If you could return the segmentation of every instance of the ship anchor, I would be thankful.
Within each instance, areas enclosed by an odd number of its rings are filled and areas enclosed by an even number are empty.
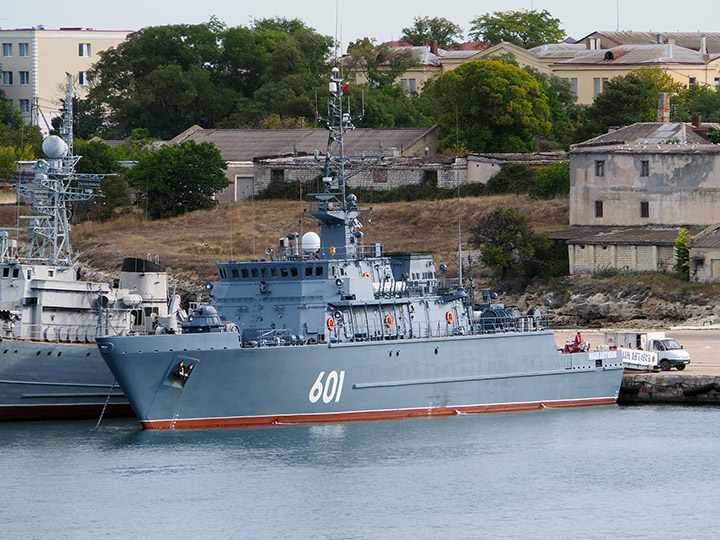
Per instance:
[[[193,369],[195,364],[190,364],[186,367],[184,361],[181,360],[173,374],[183,381],[186,381],[189,377]]]

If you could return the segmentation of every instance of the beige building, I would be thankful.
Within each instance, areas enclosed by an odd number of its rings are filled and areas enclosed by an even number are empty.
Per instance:
[[[621,45],[608,49],[586,49],[571,58],[559,61],[549,66],[553,75],[569,80],[579,104],[591,104],[597,95],[602,92],[605,84],[614,77],[625,76],[631,72],[644,68],[658,68],[670,76],[677,82],[690,88],[698,84],[713,87],[720,85],[720,54],[713,55],[669,43],[665,44],[643,45],[637,44]]]
[[[423,84],[428,80],[451,70],[464,63],[490,57],[512,54],[521,67],[532,67],[546,75],[553,75],[568,80],[580,104],[591,104],[610,79],[644,68],[659,68],[680,84],[689,87],[699,84],[716,88],[720,86],[720,33],[680,32],[659,34],[650,32],[595,32],[574,43],[548,44],[526,50],[509,43],[503,43],[490,47],[478,43],[473,50],[446,51],[430,45],[421,47],[401,46],[393,47],[397,51],[409,50],[420,64],[402,75],[399,80],[408,92],[421,91]],[[367,82],[360,74],[356,82]]]
[[[1,87],[14,106],[19,109],[28,123],[40,126],[43,131],[47,132],[53,118],[61,113],[66,73],[70,73],[76,85],[76,91],[81,97],[87,90],[87,71],[99,58],[99,52],[118,45],[126,39],[130,31],[110,31],[81,28],[62,28],[55,30],[42,27],[24,29],[0,30],[0,64],[2,72]]]
[[[406,92],[411,93],[420,92],[427,81],[455,68],[462,64],[479,58],[484,48],[483,44],[479,43],[463,44],[468,47],[456,50],[447,50],[438,48],[436,43],[428,45],[418,46],[395,44],[391,48],[394,54],[401,54],[409,51],[412,57],[418,65],[407,70],[397,81],[402,84]],[[361,84],[369,82],[361,66],[348,75],[354,78],[354,82]],[[345,57],[344,63],[349,63],[349,57]]]
[[[205,142],[213,143],[227,162],[226,176],[231,183],[229,187],[216,195],[216,199],[223,201],[235,201],[245,199],[265,188],[264,177],[257,178],[256,161],[284,156],[319,154],[321,161],[327,149],[327,129],[287,129],[271,130],[249,129],[204,129],[199,126],[194,126],[170,140],[170,144],[180,144],[191,140],[199,144]],[[345,133],[344,148],[346,156],[374,156],[380,154],[393,157],[431,156],[436,154],[439,126],[429,128],[373,129],[358,128]],[[285,162],[267,165],[268,179],[285,179]],[[382,151],[378,146],[382,142]]]
[[[577,227],[570,230],[550,233],[550,237],[564,241],[568,244],[569,274],[588,274],[612,268],[623,271],[642,272],[671,272],[675,264],[674,244],[681,227],[648,226],[646,227]],[[700,231],[700,227],[686,228],[692,236]]]
[[[675,263],[674,243],[681,228],[688,230],[691,238],[709,224],[720,222],[720,145],[710,144],[694,130],[699,127],[680,123],[637,123],[571,147],[570,156],[570,230],[554,232],[552,237],[567,241],[571,274],[595,272],[607,268],[634,271],[671,271]],[[720,279],[720,252],[714,244],[716,238],[704,238],[700,235],[691,243],[691,275],[697,280]]]
[[[691,126],[681,123],[636,123],[635,124],[573,146],[570,153],[570,226],[637,226],[660,225],[664,226],[705,225],[720,221],[720,145],[711,144],[693,131]]]

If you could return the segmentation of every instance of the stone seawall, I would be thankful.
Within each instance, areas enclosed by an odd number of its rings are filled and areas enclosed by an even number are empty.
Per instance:
[[[654,403],[677,404],[720,405],[720,376],[716,375],[685,373],[654,373],[626,371],[624,374],[618,404],[647,404]]]

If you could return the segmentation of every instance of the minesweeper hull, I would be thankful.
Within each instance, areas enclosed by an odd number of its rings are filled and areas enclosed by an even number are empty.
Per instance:
[[[97,338],[104,357],[144,427],[157,429],[255,425],[281,423],[349,421],[523,410],[550,407],[569,407],[613,404],[617,400],[623,372],[622,361],[616,350],[571,354],[557,353],[552,330],[450,337],[272,347],[241,348],[234,332],[159,336],[125,336]],[[176,374],[180,363],[194,368],[186,380]]]
[[[19,420],[85,418],[98,417],[110,396],[105,412],[108,416],[131,415],[132,411],[120,388],[113,384],[113,377],[101,357],[96,344],[76,344],[3,339],[0,343],[0,420]]]

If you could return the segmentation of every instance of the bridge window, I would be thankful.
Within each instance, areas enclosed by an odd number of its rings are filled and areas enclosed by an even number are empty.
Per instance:
[[[268,277],[267,273],[268,275],[267,269],[266,267],[262,267],[261,270],[261,275],[263,278]]]
[[[247,268],[242,268],[242,278],[246,279],[249,278],[249,272]]]
[[[311,266],[307,266],[305,269],[305,276],[307,277],[311,277],[312,275],[312,268]]]
[[[290,268],[291,272],[291,276],[293,277],[297,277],[298,275],[298,268],[294,266]]]
[[[251,272],[253,278],[257,278],[259,277],[259,273],[257,268],[253,268],[252,267]]]
[[[320,266],[317,266],[315,270],[315,275],[318,276],[323,276],[324,274],[324,267]]]
[[[286,278],[289,275],[287,267],[281,267],[281,276]]]
[[[271,276],[273,277],[277,277],[278,273],[278,271],[277,267],[271,267]]]

